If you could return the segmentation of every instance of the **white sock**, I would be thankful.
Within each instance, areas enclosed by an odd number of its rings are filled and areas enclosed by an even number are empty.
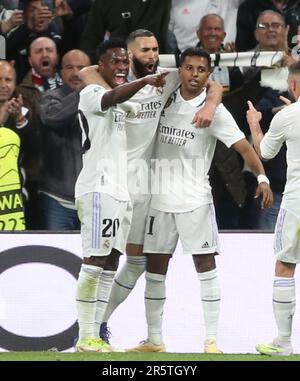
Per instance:
[[[112,271],[104,270],[101,274],[99,282],[98,289],[96,308],[95,323],[94,327],[95,331],[95,337],[99,336],[100,327],[103,320],[103,317],[108,304],[108,302],[112,286],[114,277],[116,273],[116,271]]]
[[[97,293],[99,281],[99,278],[103,269],[99,267],[90,265],[82,264],[78,279],[76,295],[76,300],[78,316],[79,332],[79,339],[85,339],[94,337],[94,325],[96,309]]]
[[[207,272],[198,273],[198,277],[200,281],[201,289],[201,298],[203,307],[204,319],[206,331],[206,340],[217,340],[217,332],[219,316],[220,306],[220,290],[218,282],[217,273],[217,268]]]
[[[150,342],[156,345],[159,345],[163,343],[162,332],[162,319],[164,306],[166,298],[166,290],[165,283],[166,275],[156,274],[146,272],[145,276],[146,280],[145,296],[145,300],[146,316],[148,328],[148,338]]]
[[[280,277],[274,277],[273,294],[273,310],[278,330],[278,337],[279,343],[286,344],[290,344],[292,331],[292,322],[296,304],[295,289],[295,282],[294,278]]]
[[[105,313],[103,317],[103,322],[107,322],[110,317],[114,311],[128,296],[131,292],[135,285],[138,279],[145,270],[146,266],[146,256],[127,256],[126,262],[122,268],[117,274],[115,278],[113,283],[109,300]]]

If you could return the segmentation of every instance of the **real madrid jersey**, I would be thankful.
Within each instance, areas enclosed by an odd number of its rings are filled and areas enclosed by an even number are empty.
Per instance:
[[[88,132],[83,128],[83,124],[80,118],[80,122],[83,132],[83,142],[88,137],[91,143],[90,147],[83,155],[83,167],[78,177],[75,187],[75,198],[90,192],[99,192],[106,193],[119,200],[129,200],[129,196],[127,186],[127,154],[125,124],[126,113],[117,105],[110,108],[104,111],[101,108],[101,102],[103,95],[108,91],[98,85],[89,85],[80,92],[79,110],[81,110],[87,122],[88,128]]]
[[[129,191],[131,195],[132,199],[139,199],[141,195],[150,194],[149,179],[149,171],[150,159],[153,153],[153,149],[157,128],[161,112],[169,96],[179,85],[179,81],[178,70],[171,69],[169,73],[166,77],[166,84],[162,89],[147,85],[138,91],[129,101],[139,104],[140,110],[134,118],[127,118],[126,123],[128,166]],[[129,79],[134,80],[132,72]],[[164,71],[158,68],[158,72]]]
[[[126,119],[127,146],[128,148],[128,160],[144,158],[149,159],[152,154],[153,143],[159,120],[160,114],[169,96],[179,85],[179,78],[177,70],[171,70],[165,78],[166,80],[166,84],[163,89],[148,85],[145,86],[136,93],[129,101],[137,103],[140,105],[140,109],[135,118]],[[158,68],[158,73],[165,70]],[[130,80],[136,79],[131,75]]]
[[[187,101],[182,98],[179,90],[172,94],[161,115],[152,163],[152,186],[151,190],[152,196],[151,206],[156,209],[167,212],[185,212],[193,210],[201,206],[212,202],[211,188],[209,184],[208,173],[213,157],[217,138],[228,147],[245,137],[239,129],[232,116],[222,104],[218,106],[212,123],[209,128],[196,128],[190,122],[195,113],[205,104],[206,90],[194,99]]]
[[[285,187],[281,206],[293,214],[300,218],[300,131],[299,127],[300,113],[300,97],[298,101],[286,107],[275,115],[272,121],[269,129],[262,140],[260,146],[262,156],[267,160],[273,158],[279,151],[284,141],[287,147],[287,151],[286,155],[287,161],[287,179]]]

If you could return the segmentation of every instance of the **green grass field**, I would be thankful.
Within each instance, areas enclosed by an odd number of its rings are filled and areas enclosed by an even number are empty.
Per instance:
[[[300,361],[300,355],[284,356],[266,356],[250,354],[231,354],[211,355],[195,353],[113,353],[94,354],[88,353],[64,353],[52,352],[4,352],[0,353],[0,361],[177,361],[175,362],[184,361]]]

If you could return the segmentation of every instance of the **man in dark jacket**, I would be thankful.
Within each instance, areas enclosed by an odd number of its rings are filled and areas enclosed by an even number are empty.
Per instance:
[[[61,76],[64,83],[62,87],[46,92],[43,96],[40,109],[42,148],[42,164],[39,188],[40,192],[39,201],[42,228],[53,230],[78,230],[80,226],[74,202],[74,196],[75,182],[82,167],[81,136],[81,131],[77,116],[79,99],[79,92],[82,88],[82,83],[78,75],[79,71],[84,67],[90,65],[89,57],[82,50],[72,50],[65,54],[62,60]]]
[[[149,30],[155,34],[159,44],[161,53],[165,53],[166,43],[166,37],[170,14],[170,0],[116,0],[112,1],[104,0],[95,0],[90,10],[85,29],[82,35],[80,46],[90,57],[93,63],[96,63],[95,56],[95,51],[98,44],[104,40],[106,33],[111,37],[118,37],[126,39],[131,32],[140,28]]]
[[[62,80],[57,70],[58,59],[58,55],[55,42],[47,37],[39,37],[32,42],[29,48],[29,61],[31,68],[17,88],[18,92],[22,95],[24,105],[28,110],[28,119],[31,126],[30,130],[23,139],[23,165],[26,175],[25,187],[28,193],[28,199],[25,204],[25,210],[27,229],[39,229],[37,198],[37,183],[40,172],[40,157],[41,153],[40,140],[40,122],[38,114],[38,109],[42,95],[47,90],[54,89],[62,85]]]

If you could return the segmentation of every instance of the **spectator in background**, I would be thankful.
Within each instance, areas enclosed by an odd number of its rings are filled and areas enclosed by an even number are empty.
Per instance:
[[[169,20],[170,6],[170,0],[149,0],[145,1],[137,0],[116,0],[112,1],[102,0],[95,0],[89,13],[88,20],[81,39],[80,48],[86,52],[90,56],[92,63],[95,63],[95,50],[97,45],[107,37],[119,37],[126,40],[127,36],[133,31],[140,28],[147,29],[154,33],[159,43],[161,53],[165,52],[166,47],[167,29]]]
[[[17,70],[17,83],[20,83],[30,68],[28,60],[28,48],[33,40],[39,37],[50,37],[57,45],[58,50],[60,49],[61,37],[56,26],[53,22],[53,13],[46,7],[42,5],[42,0],[29,0],[24,3],[24,23],[13,30],[9,34],[6,39],[7,59],[15,61]]]
[[[235,21],[238,7],[242,0],[191,0],[172,0],[170,16],[168,40],[168,49],[170,53],[176,53],[176,51],[182,51],[188,47],[197,45],[197,37],[195,31],[197,30],[199,19],[204,16],[212,13],[220,15],[224,19],[227,35],[225,41],[231,43],[235,41],[236,35]]]
[[[55,16],[60,18],[61,22],[61,32],[62,36],[61,49],[61,55],[72,49],[79,48],[79,44],[81,36],[87,22],[87,17],[93,1],[91,0],[56,0],[55,5]]]
[[[237,27],[236,46],[238,51],[245,51],[253,49],[256,45],[256,40],[254,35],[256,28],[256,22],[259,14],[266,10],[272,10],[281,14],[285,20],[286,25],[289,25],[288,46],[292,48],[292,37],[298,34],[297,29],[299,24],[300,14],[300,0],[245,0],[239,7],[237,17]]]
[[[82,82],[79,77],[79,71],[90,64],[89,57],[83,52],[79,50],[71,50],[64,55],[62,59],[61,70],[61,75],[63,82],[63,86],[56,89],[47,91],[42,97],[40,110],[42,147],[41,154],[42,158],[41,173],[39,184],[39,204],[41,217],[40,221],[42,229],[57,230],[80,230],[80,225],[76,209],[74,196],[75,182],[82,167],[81,130],[78,119],[78,114],[79,92],[83,86]]]
[[[248,196],[245,205],[240,214],[240,222],[241,228],[260,229],[274,231],[277,216],[281,200],[286,177],[286,169],[285,146],[283,146],[279,154],[273,159],[267,162],[263,162],[266,173],[270,180],[271,187],[274,192],[274,202],[270,210],[261,210],[259,203],[253,198],[256,186],[256,182],[255,178],[249,170],[245,167],[244,176],[247,184],[248,192]],[[246,87],[243,92],[238,92],[237,100],[239,104],[239,109],[236,104],[227,107],[235,109],[232,113],[242,112],[246,112],[246,100],[250,99],[258,108],[263,113],[262,126],[265,133],[268,129],[269,123],[274,115],[284,103],[279,97],[281,96],[288,96],[287,91],[287,81],[288,71],[287,64],[291,58],[283,60],[282,67],[272,68],[248,68],[246,71],[246,77],[252,77],[256,71],[257,77],[257,81],[251,81],[256,84],[255,93],[260,95],[251,97],[252,92]],[[270,51],[285,50],[287,47],[287,28],[283,17],[280,13],[270,10],[266,10],[259,15],[256,24],[255,36],[257,44],[254,51]],[[243,120],[239,125],[242,130],[249,136],[249,131],[247,121]],[[230,94],[227,99],[230,103]]]
[[[21,10],[16,9],[16,10],[11,9],[7,9],[0,4],[0,34],[2,35],[6,35],[12,30],[23,23],[23,11]]]
[[[27,111],[23,106],[23,100],[21,95],[17,95],[16,90],[16,73],[14,67],[7,61],[0,61],[0,159],[0,203],[1,207],[0,218],[0,230],[25,230],[25,223],[23,206],[22,183],[19,167],[22,150],[21,138],[29,131],[29,125],[26,116]]]
[[[273,159],[263,162],[266,173],[270,181],[270,185],[274,195],[274,201],[271,209],[265,209],[257,208],[252,210],[257,210],[257,216],[253,218],[256,223],[256,228],[266,230],[274,231],[277,218],[279,211],[286,180],[286,172],[287,168],[286,159],[286,146],[284,143],[279,152]],[[281,71],[275,70],[272,74],[272,71],[267,71],[267,77],[265,75],[266,71],[262,71],[261,81],[260,84],[266,88],[266,92],[256,105],[257,110],[262,112],[261,127],[264,134],[268,131],[271,121],[275,114],[285,106],[286,102],[281,97],[289,97],[287,83],[288,69],[286,65]],[[255,36],[258,43],[258,49],[263,50],[283,50],[287,45],[287,31],[283,17],[279,13],[271,11],[264,11],[259,16],[257,22],[257,27],[255,32]],[[267,25],[273,25],[271,23],[281,25],[277,30],[271,30],[264,27]]]
[[[264,68],[258,67],[244,68],[245,78],[245,83],[241,88],[223,96],[223,103],[232,114],[239,126],[248,138],[250,133],[246,118],[247,106],[247,100],[251,99],[252,103],[256,105],[262,100],[258,107],[264,110],[264,114],[269,109],[269,119],[272,107],[270,102],[277,105],[282,104],[278,96],[286,93],[283,92],[287,90],[287,80],[288,70],[286,66],[287,60],[283,59],[281,67]],[[254,197],[257,184],[255,178],[246,166],[244,169],[244,176],[247,186],[247,198],[244,206],[240,211],[240,220],[239,224],[241,229],[258,229],[262,228],[272,230],[270,223],[260,223],[262,214],[266,217],[278,212],[278,192],[280,188],[279,184],[284,181],[285,163],[283,151],[278,158],[274,158],[277,163],[270,173],[269,169],[273,166],[270,162],[265,167],[266,172],[271,178],[272,190],[275,185],[275,202],[269,211],[261,211],[260,204]],[[272,11],[264,11],[257,17],[255,34],[256,42],[255,52],[266,51],[281,51],[287,48],[287,29],[283,17],[279,12]],[[275,221],[274,216],[270,219]],[[283,178],[278,182],[279,177]],[[281,166],[276,169],[279,164]]]
[[[225,49],[224,40],[226,35],[223,18],[217,14],[207,14],[201,18],[197,32],[198,41],[197,45],[210,54],[215,53],[223,53],[227,51],[233,51],[234,47],[232,44],[230,48]],[[223,91],[231,91],[243,85],[244,78],[243,75],[238,67],[227,68],[229,67],[215,66],[209,78],[220,83],[223,87]]]
[[[25,203],[26,219],[29,229],[36,229],[39,227],[38,218],[38,208],[37,185],[40,168],[40,121],[38,113],[38,108],[41,101],[42,94],[47,90],[56,88],[62,86],[62,80],[57,70],[58,58],[59,60],[55,42],[47,37],[39,37],[32,42],[29,48],[29,61],[31,68],[23,80],[18,87],[18,91],[22,94],[23,98],[24,104],[29,110],[28,116],[31,124],[31,130],[24,140],[24,166],[27,178],[26,188],[29,193],[29,200]]]

